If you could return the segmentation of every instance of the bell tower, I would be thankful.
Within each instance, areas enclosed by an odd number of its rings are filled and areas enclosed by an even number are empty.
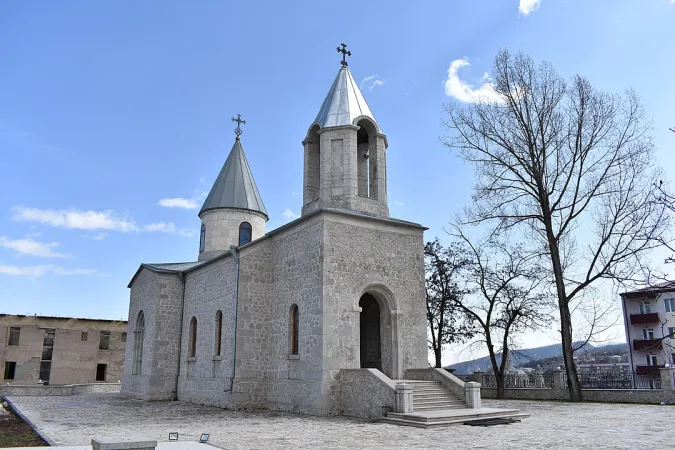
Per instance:
[[[322,208],[331,208],[357,211],[385,217],[389,215],[387,199],[386,174],[386,155],[387,141],[365,100],[349,69],[346,57],[351,55],[344,43],[336,50],[342,54],[341,67],[321,107],[304,140],[303,215]]]

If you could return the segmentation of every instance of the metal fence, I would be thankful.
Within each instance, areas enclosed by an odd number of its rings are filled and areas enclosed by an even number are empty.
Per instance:
[[[470,374],[463,374],[459,375],[454,375],[458,378],[464,382],[470,382],[474,381],[474,375]]]
[[[579,374],[579,379],[583,389],[661,389],[661,380],[659,375],[641,375],[633,373],[603,374],[592,374],[586,373],[584,374]],[[563,386],[567,386],[567,377],[565,373],[563,376]]]
[[[504,376],[505,386],[507,388],[549,389],[553,387],[553,374],[551,373],[545,375],[532,373],[530,374],[508,374]],[[488,388],[497,388],[496,375],[483,375],[481,386]]]

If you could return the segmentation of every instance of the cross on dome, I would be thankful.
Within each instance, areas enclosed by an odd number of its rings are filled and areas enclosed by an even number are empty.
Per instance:
[[[241,124],[246,124],[246,120],[241,119],[241,114],[237,114],[237,118],[235,120],[234,116],[231,120],[237,123],[237,127],[234,131],[237,137],[238,140],[240,138],[239,137],[243,132],[244,131],[240,128]]]
[[[347,51],[346,49],[347,45],[345,43],[341,43],[342,48],[341,49],[338,45],[337,50],[337,52],[342,53],[342,59],[341,63],[343,67],[348,66],[348,64],[346,60],[346,56],[351,56],[351,51]]]

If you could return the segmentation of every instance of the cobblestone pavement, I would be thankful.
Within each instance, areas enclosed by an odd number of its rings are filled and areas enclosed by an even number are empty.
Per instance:
[[[181,439],[196,440],[202,432],[210,433],[209,443],[227,449],[270,449],[281,448],[322,449],[345,448],[464,448],[481,449],[504,448],[568,449],[585,448],[601,449],[674,448],[675,437],[671,429],[673,406],[659,406],[614,404],[483,400],[486,407],[518,408],[532,415],[519,423],[485,428],[460,425],[439,428],[421,429],[340,417],[323,418],[265,411],[255,412],[232,411],[180,402],[146,402],[122,397],[117,394],[84,394],[64,397],[9,397],[15,406],[44,434],[58,445],[81,445],[89,443],[91,438],[110,440],[167,440],[169,432],[180,432]]]

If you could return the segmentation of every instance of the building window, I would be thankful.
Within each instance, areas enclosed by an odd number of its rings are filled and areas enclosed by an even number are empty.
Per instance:
[[[106,373],[107,365],[105,364],[97,364],[96,375],[96,381],[105,381],[106,379]]]
[[[221,356],[221,349],[222,327],[222,313],[219,309],[216,314],[215,327],[215,350],[214,352],[216,356]]]
[[[293,304],[290,311],[290,355],[299,355],[299,309],[297,305]]]
[[[7,380],[13,380],[15,377],[16,362],[5,361],[4,375],[4,379]]]
[[[100,334],[99,346],[99,350],[109,350],[110,332],[108,331],[101,331]]]
[[[144,335],[145,327],[144,315],[143,311],[140,311],[137,318],[134,334],[134,355],[132,371],[132,375],[137,375],[141,373],[142,366],[143,350]]]
[[[643,314],[649,314],[651,311],[650,303],[646,301],[642,301],[641,303],[640,301],[640,313]]]
[[[189,346],[189,357],[196,357],[196,352],[197,330],[197,319],[193,316],[190,322]]]
[[[121,342],[125,343],[127,340],[127,333],[125,332],[124,331],[121,335]]]
[[[652,329],[643,329],[643,335],[644,339],[649,340],[655,339],[654,338],[654,330]]]
[[[675,353],[672,353],[671,356],[672,364],[675,365]]]
[[[205,245],[205,236],[206,228],[204,224],[202,224],[200,234],[200,243],[199,250],[200,252],[204,251]]]
[[[657,364],[657,356],[653,354],[648,354],[650,355],[646,355],[647,361],[647,365],[652,366],[656,366]]]
[[[252,236],[252,228],[250,223],[246,222],[241,222],[239,229],[239,246],[241,246],[251,242]]]
[[[668,334],[669,335],[665,336],[671,339],[675,339],[675,327],[669,327],[668,330]]]
[[[18,346],[19,345],[20,333],[20,327],[10,327],[8,345],[14,346]]]
[[[81,334],[81,341],[87,341],[88,339],[88,332],[86,331],[82,331]]]
[[[666,312],[675,312],[675,298],[664,299]]]

